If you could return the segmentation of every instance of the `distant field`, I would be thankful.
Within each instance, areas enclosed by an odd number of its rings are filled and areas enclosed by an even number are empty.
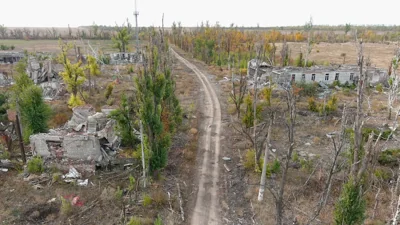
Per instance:
[[[357,59],[356,50],[354,42],[349,42],[345,43],[323,43],[315,44],[309,59],[321,64],[326,62],[339,64],[343,62],[343,57],[339,56],[344,52],[346,55],[346,64],[356,64]],[[370,56],[373,65],[382,68],[387,68],[397,46],[393,43],[389,44],[375,43],[365,43],[365,56]],[[18,51],[26,50],[31,51],[54,52],[59,52],[58,40],[17,40],[11,39],[9,40],[0,40],[0,44],[14,45]],[[90,43],[93,48],[100,50],[106,53],[118,51],[112,48],[112,40],[90,40]],[[288,44],[291,51],[291,56],[293,59],[298,56],[302,47],[306,48],[306,43],[297,43],[293,42]],[[280,53],[282,43],[276,43],[278,48],[276,53],[277,57]],[[79,46],[83,46],[82,42],[78,40],[73,41]],[[134,50],[134,41],[131,41],[129,47]],[[85,52],[85,47],[82,47],[82,51]],[[84,41],[86,45],[88,41]]]
[[[17,48],[14,49],[17,51],[29,50],[27,51],[50,52],[58,52],[59,50],[58,40],[22,40],[9,39],[5,40],[0,40],[0,44],[9,45],[7,46],[13,45]],[[100,50],[106,53],[112,52],[116,52],[117,50],[112,48],[112,40],[90,40],[89,42],[91,46],[95,49]],[[75,43],[79,46],[87,45],[88,41],[85,39],[83,44],[80,40],[73,40],[69,42]],[[129,46],[132,49],[134,49],[134,42],[132,41]],[[82,48],[83,54],[85,51],[84,46]],[[89,50],[90,53],[90,49]]]
[[[309,58],[320,64],[326,62],[339,64],[343,63],[343,57],[339,56],[343,53],[347,54],[346,55],[346,64],[356,64],[357,60],[357,56],[355,44],[354,42],[350,42],[346,43],[323,43],[315,44]],[[364,53],[366,58],[369,55],[373,66],[387,69],[397,47],[397,44],[365,43]],[[305,48],[307,43],[288,43],[289,47],[291,51],[291,57],[295,58],[299,55],[301,47]],[[278,43],[277,45],[278,49],[276,54],[279,56],[282,44]]]

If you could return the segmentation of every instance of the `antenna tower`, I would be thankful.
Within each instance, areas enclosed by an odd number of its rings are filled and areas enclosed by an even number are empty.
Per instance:
[[[137,0],[135,0],[135,9],[134,13],[136,24],[136,50],[139,54],[139,36],[138,21],[138,17],[139,13],[137,9]]]

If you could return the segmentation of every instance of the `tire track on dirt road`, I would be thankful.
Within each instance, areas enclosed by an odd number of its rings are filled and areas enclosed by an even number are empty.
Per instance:
[[[221,224],[221,221],[219,213],[218,185],[219,175],[219,164],[220,142],[221,116],[221,110],[219,101],[216,92],[204,73],[203,73],[194,65],[182,57],[172,49],[171,50],[174,56],[194,72],[200,81],[204,90],[205,98],[202,108],[205,118],[202,127],[204,131],[199,142],[199,148],[201,148],[203,153],[201,168],[197,175],[199,178],[198,190],[196,200],[195,207],[192,213],[191,221],[191,225],[204,225],[209,224],[216,225]]]

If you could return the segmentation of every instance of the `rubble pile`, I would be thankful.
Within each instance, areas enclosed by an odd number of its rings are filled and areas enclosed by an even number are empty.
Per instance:
[[[57,80],[58,76],[58,72],[54,70],[52,64],[51,60],[47,59],[43,61],[39,61],[36,57],[30,56],[28,59],[27,72],[29,76],[34,82],[35,84],[39,84],[44,82],[48,82]]]
[[[7,73],[3,72],[0,71],[0,87],[8,86],[12,84],[12,79],[9,79],[7,75]]]
[[[72,117],[63,128],[52,130],[48,133],[37,134],[30,136],[31,149],[33,154],[42,156],[47,159],[52,159],[56,160],[60,163],[70,164],[75,162],[96,166],[105,166],[109,164],[111,159],[115,156],[120,144],[120,139],[114,132],[115,121],[108,118],[106,112],[96,112],[92,106],[88,105],[74,108]]]
[[[44,98],[48,100],[52,100],[58,96],[62,96],[65,92],[65,88],[63,84],[60,80],[58,75],[62,68],[60,65],[54,65],[50,59],[40,60],[39,57],[30,56],[28,59],[27,68],[27,73],[34,83],[42,88]]]
[[[108,56],[110,56],[110,64],[114,64],[112,65],[118,64],[122,64],[137,63],[142,62],[142,55],[137,53],[112,53]]]

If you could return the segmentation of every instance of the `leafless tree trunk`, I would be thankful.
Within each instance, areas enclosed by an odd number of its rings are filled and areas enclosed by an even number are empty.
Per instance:
[[[266,173],[268,161],[269,154],[269,150],[271,131],[274,118],[274,114],[272,112],[271,115],[268,130],[266,141],[265,152],[261,178],[260,183],[260,185],[258,197],[258,201],[262,201],[264,196],[266,180]]]
[[[304,66],[302,67],[307,67],[308,59],[309,56],[312,50],[313,45],[312,42],[312,33],[313,23],[312,16],[309,21],[305,25],[305,29],[308,33],[307,40],[307,48],[306,48],[304,56],[305,56]]]
[[[363,118],[362,105],[363,101],[364,85],[366,79],[366,75],[364,73],[364,63],[363,44],[362,40],[356,44],[358,51],[358,58],[359,74],[357,92],[357,108],[355,121],[354,126],[354,144],[353,163],[351,169],[351,175],[356,178],[359,168],[359,160],[360,162],[359,155],[361,150]]]
[[[399,197],[397,205],[396,212],[392,220],[392,225],[398,225],[398,221],[400,220],[400,194]]]
[[[286,41],[284,41],[282,47],[280,54],[281,54],[281,65],[283,66],[287,66],[287,64],[290,63],[285,61],[288,59],[289,52],[289,48],[288,45]]]
[[[244,97],[247,91],[247,81],[245,77],[240,73],[240,67],[239,70],[239,78],[240,76],[239,83],[239,90],[237,90],[235,83],[235,79],[234,75],[235,71],[235,67],[233,64],[232,77],[232,90],[230,94],[230,98],[231,98],[235,105],[237,115],[237,119],[240,119],[241,111],[241,106],[243,102]],[[240,63],[240,58],[239,61]]]
[[[346,110],[346,106],[344,106],[342,116],[341,122],[342,122],[340,134],[338,136],[338,143],[336,143],[335,138],[336,134],[335,133],[331,133],[327,134],[327,137],[331,139],[333,146],[333,151],[334,149],[332,164],[329,171],[328,177],[325,183],[324,189],[316,208],[313,214],[307,223],[307,224],[311,224],[319,215],[321,211],[326,205],[331,192],[332,182],[333,175],[335,174],[337,167],[337,162],[338,158],[341,153],[346,142],[346,128],[345,126],[347,122]]]
[[[258,96],[257,92],[258,74],[261,58],[262,46],[260,45],[257,50],[256,64],[256,68],[254,76],[254,91],[253,110],[253,139],[254,137],[253,147],[255,151],[255,169],[258,170],[257,144],[257,134],[256,130],[257,122],[257,96]]]
[[[399,47],[395,56],[392,60],[391,67],[391,77],[389,81],[388,103],[388,111],[389,109],[388,115],[388,119],[391,120],[391,117],[393,106],[394,101],[397,99],[399,82],[400,82],[398,75],[396,73],[397,68],[398,70],[398,66],[400,58],[400,47]]]
[[[287,102],[289,117],[287,121],[286,125],[288,129],[288,134],[289,146],[285,158],[285,162],[284,167],[282,173],[282,177],[278,193],[276,197],[276,225],[283,225],[284,210],[284,206],[283,202],[284,198],[284,192],[287,179],[287,175],[290,162],[294,148],[295,118],[296,120],[296,97],[294,92],[293,87],[287,87],[286,91],[287,95]]]

